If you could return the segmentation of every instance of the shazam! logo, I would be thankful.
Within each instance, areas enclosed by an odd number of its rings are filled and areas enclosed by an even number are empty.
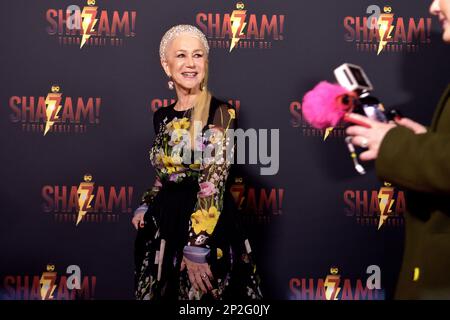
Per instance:
[[[339,268],[335,267],[331,267],[328,275],[324,278],[314,279],[316,278],[291,278],[289,284],[291,299],[298,300],[380,300],[384,299],[384,291],[381,286],[381,268],[377,265],[371,265],[366,268],[367,279],[365,281],[361,278],[353,279],[341,276]]]
[[[9,102],[9,106],[11,111],[10,120],[13,124],[20,125],[23,131],[42,134],[46,136],[57,133],[86,133],[88,127],[100,124],[100,110],[102,99],[99,97],[76,97],[63,95],[60,85],[55,84],[51,86],[51,91],[45,96],[29,96],[23,95],[10,97]]]
[[[73,223],[78,226],[82,223],[100,223],[104,222],[113,223],[118,222],[123,214],[129,215],[133,210],[132,207],[133,187],[129,186],[106,186],[95,183],[91,174],[85,174],[82,181],[78,185],[66,186],[68,185],[59,186],[47,185],[43,186],[41,193],[44,201],[42,210],[46,213],[53,213],[55,222],[66,222]]]
[[[238,2],[231,13],[223,13],[201,12],[196,15],[196,24],[206,35],[211,48],[217,48],[228,49],[230,52],[237,48],[250,49],[272,49],[274,41],[280,41],[284,40],[285,15],[270,15],[265,14],[257,15],[249,12],[243,2]]]
[[[136,11],[122,11],[124,12],[102,10],[96,4],[96,0],[88,0],[82,10],[78,5],[71,5],[64,9],[48,9],[46,13],[46,19],[49,25],[46,30],[50,36],[58,36],[59,45],[68,46],[75,45],[81,49],[87,46],[95,47],[104,46],[124,46],[124,38],[136,37],[135,27],[136,23]]]
[[[4,276],[0,285],[0,293],[5,293],[0,295],[0,299],[13,300],[94,300],[96,284],[96,276],[82,276],[81,268],[77,265],[69,265],[62,273],[57,271],[55,264],[48,264],[41,275],[8,275]]]
[[[355,43],[356,50],[360,52],[374,52],[378,55],[384,52],[395,53],[403,52],[414,53],[419,51],[420,45],[431,43],[431,37],[432,19],[429,17],[410,17],[408,18],[397,15],[391,6],[384,6],[382,10],[379,5],[369,5],[366,10],[366,16],[346,16],[343,21],[343,26],[346,32],[344,37],[347,42]]]
[[[404,223],[404,218],[403,216],[406,210],[406,204],[404,192],[395,190],[389,183],[385,183],[379,190],[345,190],[343,194],[344,204],[344,211],[346,216],[355,218],[357,223],[363,226],[376,226],[379,231],[383,226],[396,227],[401,227]]]

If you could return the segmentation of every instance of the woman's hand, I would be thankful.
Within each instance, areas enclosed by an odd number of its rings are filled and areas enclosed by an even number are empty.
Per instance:
[[[132,219],[132,223],[136,229],[136,231],[139,227],[142,228],[144,227],[144,217],[145,213],[144,212],[140,212],[136,214],[135,214],[133,218]]]
[[[363,152],[359,156],[361,160],[366,161],[373,160],[377,158],[379,150],[381,143],[387,132],[397,126],[392,123],[385,123],[372,120],[364,116],[358,115],[360,114],[351,113],[347,115],[347,118],[356,120],[367,124],[370,126],[369,128],[361,126],[351,126],[347,128],[346,133],[352,137],[352,143],[357,146],[369,149]]]
[[[196,263],[190,260],[183,256],[183,260],[181,264],[181,272],[187,267],[187,272],[191,283],[197,291],[200,289],[206,294],[208,290],[212,290],[213,288],[210,282],[213,278],[209,265],[206,263]]]
[[[139,212],[138,209],[135,214],[133,218],[132,219],[132,223],[136,229],[136,231],[139,227],[142,228],[144,227],[144,218],[145,212],[141,210]]]
[[[422,134],[427,132],[427,128],[420,124],[408,118],[403,118],[393,123],[385,123],[374,121],[364,116],[355,113],[351,113],[346,116],[350,119],[354,119],[368,124],[371,128],[367,128],[362,126],[352,126],[346,129],[346,133],[350,136],[352,136],[352,143],[363,148],[367,148],[368,150],[360,154],[360,159],[364,161],[373,160],[377,158],[379,149],[382,141],[384,138],[387,132],[396,126],[396,124],[403,126],[411,130],[416,134]]]
[[[416,122],[408,118],[403,118],[401,119],[396,121],[396,123],[407,128],[411,130],[416,134],[422,134],[427,132],[427,128],[419,123]]]
[[[148,209],[148,205],[147,204],[143,204],[135,210],[134,215],[132,219],[132,223],[136,229],[141,228],[143,228],[145,224],[144,220],[144,216]]]

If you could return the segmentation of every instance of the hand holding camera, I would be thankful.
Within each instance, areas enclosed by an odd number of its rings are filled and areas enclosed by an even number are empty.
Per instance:
[[[355,169],[359,174],[365,174],[364,168],[358,161],[355,146],[368,149],[358,157],[364,161],[376,159],[381,142],[388,131],[395,126],[394,122],[405,125],[414,131],[423,132],[424,127],[408,119],[402,119],[401,114],[393,109],[386,111],[382,103],[375,97],[370,95],[373,86],[362,68],[356,65],[346,63],[333,70],[339,85],[322,82],[304,96],[302,109],[304,117],[313,127],[321,129],[335,126],[341,122],[356,124],[347,128],[346,132],[349,136],[345,140],[353,161]]]

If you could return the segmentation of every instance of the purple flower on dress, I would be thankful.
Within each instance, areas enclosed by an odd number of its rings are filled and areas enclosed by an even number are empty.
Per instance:
[[[187,175],[183,172],[179,173],[174,173],[169,175],[169,181],[173,182],[177,182],[182,178],[186,176]]]
[[[200,191],[198,192],[198,196],[201,198],[207,197],[212,195],[216,193],[218,191],[213,183],[209,182],[203,182],[199,184],[200,188]]]

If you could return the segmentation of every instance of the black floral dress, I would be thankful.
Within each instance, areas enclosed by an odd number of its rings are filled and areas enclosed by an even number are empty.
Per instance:
[[[204,299],[262,299],[256,268],[251,256],[251,248],[241,229],[234,202],[227,188],[227,181],[234,144],[228,129],[235,129],[235,111],[233,107],[212,97],[207,125],[200,132],[194,140],[196,147],[194,152],[187,144],[190,125],[190,111],[176,111],[173,104],[158,110],[153,117],[156,137],[150,152],[150,160],[156,171],[157,177],[153,187],[143,195],[141,206],[146,213],[144,217],[145,227],[139,229],[135,244],[135,297],[140,300],[167,299],[193,300]],[[186,270],[180,271],[183,255],[188,256],[188,252],[195,257],[199,253],[210,266],[214,278],[211,282],[214,289],[205,294],[191,286]]]

